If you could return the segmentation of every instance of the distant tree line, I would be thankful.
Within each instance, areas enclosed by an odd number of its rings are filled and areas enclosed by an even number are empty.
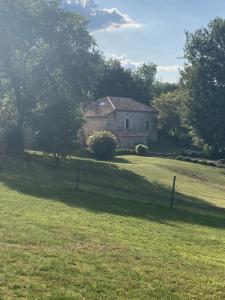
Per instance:
[[[185,64],[178,84],[157,82],[157,66],[153,63],[145,63],[134,71],[124,68],[119,60],[114,59],[106,60],[99,50],[94,39],[87,30],[86,21],[83,17],[61,9],[60,1],[32,0],[0,0],[0,33],[1,37],[0,50],[0,145],[4,144],[12,151],[23,152],[26,145],[47,152],[53,153],[56,159],[71,152],[78,140],[78,134],[83,122],[82,113],[80,109],[81,105],[87,101],[93,101],[106,95],[132,98],[147,105],[152,105],[158,110],[158,121],[160,133],[172,137],[177,146],[182,139],[190,140],[197,145],[208,147],[213,152],[223,151],[225,147],[225,20],[218,18],[212,21],[208,26],[193,33],[186,33],[186,41],[184,51]]]

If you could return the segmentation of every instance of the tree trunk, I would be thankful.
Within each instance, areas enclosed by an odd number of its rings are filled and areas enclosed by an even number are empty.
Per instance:
[[[20,82],[14,73],[10,71],[9,73],[13,87],[16,101],[15,102],[17,113],[17,124],[15,128],[16,133],[16,139],[17,149],[12,149],[16,152],[20,153],[20,154],[24,152],[25,145],[24,140],[24,110],[22,97],[20,87]]]
[[[18,134],[17,143],[18,150],[17,148],[17,150],[19,154],[23,154],[25,149],[25,142],[24,129],[22,124],[18,124],[16,130]]]

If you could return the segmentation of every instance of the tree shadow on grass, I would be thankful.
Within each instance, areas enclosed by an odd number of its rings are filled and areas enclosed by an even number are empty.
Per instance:
[[[115,157],[109,162],[116,163],[122,163],[131,164],[133,163],[128,160],[122,157]]]
[[[60,168],[56,168],[52,165],[36,162],[38,161],[29,161],[10,159],[7,169],[1,177],[1,182],[9,188],[20,192],[24,194],[46,199],[56,200],[72,206],[83,208],[98,213],[108,213],[123,216],[130,216],[152,220],[162,223],[176,222],[182,222],[220,228],[225,228],[225,209],[214,206],[210,203],[200,199],[192,197],[188,197],[183,194],[177,194],[175,206],[173,210],[169,208],[170,190],[156,182],[150,182],[143,177],[133,172],[120,168],[115,164],[100,162],[89,160],[81,160],[81,183],[79,192],[75,190],[75,185],[77,174],[78,164],[78,160],[69,159]]]

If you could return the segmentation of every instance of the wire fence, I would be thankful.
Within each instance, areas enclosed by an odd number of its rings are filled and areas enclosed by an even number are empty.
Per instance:
[[[177,188],[176,183],[177,185],[177,177],[175,176],[174,175],[172,188],[170,202],[170,208],[173,208],[174,206],[174,201],[175,199],[179,199],[179,197],[180,196],[176,197],[176,194],[181,194],[186,196],[184,197],[186,197],[192,196],[205,197],[209,199],[213,199],[225,201],[225,196],[224,198],[220,196],[220,197],[214,195],[204,194],[192,192],[188,192],[188,195],[187,192],[183,192],[178,189]]]

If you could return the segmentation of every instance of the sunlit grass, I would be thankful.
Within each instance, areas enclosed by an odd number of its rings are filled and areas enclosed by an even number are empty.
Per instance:
[[[1,197],[0,206],[1,215],[0,224],[0,298],[5,299],[179,299],[224,299],[225,291],[225,201],[225,170],[167,159],[122,156],[111,162],[99,162],[83,159],[82,167],[80,191],[75,191],[77,164],[77,158],[70,159],[57,168],[50,162],[44,163],[39,161],[8,159],[7,168],[1,176],[0,192]],[[177,175],[177,192],[174,211],[168,208],[173,175]]]

